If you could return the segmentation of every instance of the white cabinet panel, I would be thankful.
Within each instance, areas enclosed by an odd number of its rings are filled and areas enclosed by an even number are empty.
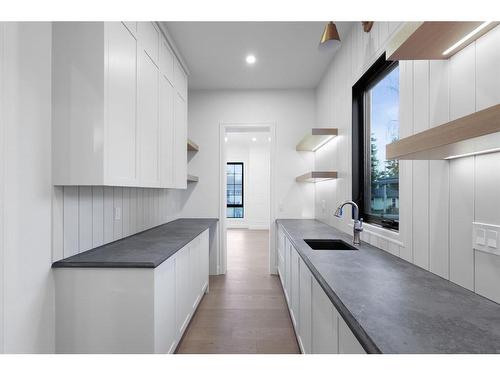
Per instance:
[[[155,353],[171,353],[175,348],[177,337],[176,332],[175,283],[176,279],[175,268],[175,257],[169,259],[159,266],[155,271],[155,296],[154,294],[155,302]]]
[[[319,354],[334,354],[338,353],[338,317],[335,309],[325,293],[321,287],[315,279],[312,280],[312,299],[311,303],[312,309],[312,345],[311,347],[312,353]]]
[[[159,40],[160,37],[159,32],[155,26],[152,22],[138,22],[137,26],[139,38],[144,51],[148,54],[155,64],[158,64],[158,60]]]
[[[190,270],[189,261],[189,248],[185,247],[176,254],[176,316],[177,338],[180,339],[189,321],[190,315],[190,302],[189,295],[190,285],[189,274]]]
[[[311,320],[312,311],[311,307],[312,297],[312,276],[307,266],[299,256],[299,269],[300,273],[299,288],[299,341],[301,345],[303,353],[307,354],[312,352],[311,345],[311,335],[312,331]]]
[[[174,85],[177,91],[181,96],[183,99],[187,100],[187,77],[182,67],[179,62],[175,59],[173,68],[174,70]]]
[[[500,199],[497,198],[500,191],[500,153],[491,153],[493,154],[479,155],[475,156],[475,187],[474,191],[475,197],[475,221],[495,225],[500,225]]]
[[[296,250],[290,244],[291,250],[291,290],[290,294],[291,306],[291,312],[292,320],[297,331],[299,330],[299,315],[300,293],[299,287],[300,279],[299,256]]]
[[[160,50],[159,65],[160,71],[173,85],[174,81],[174,64],[175,58],[168,44],[165,40],[162,40],[160,44]]]
[[[500,48],[497,47],[500,45],[500,27],[498,26],[490,31],[476,41],[476,89],[477,101],[476,110],[478,111],[500,103]]]
[[[160,128],[160,178],[162,187],[174,187],[174,94],[174,89],[170,82],[161,74],[160,81],[160,112],[159,116]]]
[[[430,271],[444,278],[449,279],[449,216],[445,213],[449,213],[449,163],[446,161],[431,161],[429,173],[430,178],[429,197],[429,260]]]
[[[184,99],[177,94],[174,94],[174,150],[174,186],[177,188],[187,188],[187,105]]]
[[[202,234],[201,241],[201,268],[200,273],[202,276],[202,292],[208,291],[209,279],[209,246],[210,248],[209,241],[209,231],[208,229]]]
[[[367,354],[363,348],[352,332],[342,318],[339,315],[339,354]]]
[[[475,112],[476,108],[475,103],[475,77],[476,73],[475,64],[475,43],[473,43],[450,58],[449,62],[450,64],[450,120],[453,120]]]
[[[474,276],[472,242],[472,232],[474,217],[474,180],[470,177],[474,175],[474,157],[467,157],[450,161],[450,252],[449,256],[450,260],[450,280],[468,289],[473,290],[474,286]]]
[[[109,180],[117,184],[134,184],[137,178],[136,153],[136,125],[137,49],[137,43],[135,38],[123,24],[118,22],[109,23],[108,30],[107,108],[107,130],[106,139],[107,143],[106,154],[106,172]]]
[[[140,145],[139,147],[140,157],[141,184],[149,186],[160,186],[159,175],[159,120],[158,111],[159,105],[158,74],[158,70],[146,53],[142,53],[139,57],[138,92],[138,125]]]
[[[285,263],[284,276],[284,287],[285,297],[289,306],[290,306],[291,302],[290,298],[291,298],[290,294],[291,288],[291,247],[289,243],[288,239],[285,239],[285,252],[284,259]]]
[[[425,269],[429,269],[429,227],[428,223],[429,213],[429,161],[413,161],[413,181],[414,185],[413,194],[413,259],[415,264]],[[429,61],[414,61],[414,94],[413,99],[414,129],[414,133],[420,132],[429,128]]]
[[[198,303],[201,298],[201,288],[202,280],[200,271],[201,269],[201,256],[200,239],[196,238],[190,243],[189,248],[190,277],[190,288],[189,292],[190,298],[190,302],[193,310],[195,309]]]
[[[498,286],[500,282],[500,256],[479,251],[474,250],[475,284],[475,292],[492,300],[500,304],[500,289]]]

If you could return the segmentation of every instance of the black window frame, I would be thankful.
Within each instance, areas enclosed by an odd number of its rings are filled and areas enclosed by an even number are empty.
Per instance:
[[[369,202],[365,202],[366,198],[365,189],[365,179],[367,168],[370,162],[366,150],[369,150],[370,144],[365,144],[366,135],[365,122],[365,111],[366,107],[365,100],[365,93],[394,69],[398,66],[398,61],[388,61],[384,52],[352,87],[352,200],[358,204],[361,217],[368,223],[377,225],[392,230],[399,231],[399,220],[384,219],[368,213]]]
[[[242,208],[242,216],[241,218],[237,217],[227,217],[227,211],[226,214],[226,218],[231,219],[242,219],[245,217],[244,198],[244,166],[244,162],[227,162],[226,165],[241,165],[241,169],[242,173],[241,174],[242,178],[241,183],[241,204],[229,204],[226,197],[226,210],[228,208]],[[226,195],[227,197],[227,181],[226,183]],[[227,180],[227,171],[226,173],[226,182]]]

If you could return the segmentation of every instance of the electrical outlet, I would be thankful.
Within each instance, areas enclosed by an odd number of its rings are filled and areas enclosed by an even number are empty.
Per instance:
[[[498,234],[500,231],[500,226],[482,223],[474,222],[473,225],[473,249],[497,255],[500,255],[500,251],[498,248]]]
[[[117,220],[121,220],[121,207],[115,207],[114,210],[114,219]]]

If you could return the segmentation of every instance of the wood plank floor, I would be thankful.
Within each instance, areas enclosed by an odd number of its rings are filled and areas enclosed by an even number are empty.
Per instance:
[[[202,300],[178,348],[177,353],[218,353],[222,354],[239,353],[300,353],[278,276],[268,275],[268,231],[233,229],[227,231],[228,247],[227,274],[222,276],[210,276],[210,291]]]

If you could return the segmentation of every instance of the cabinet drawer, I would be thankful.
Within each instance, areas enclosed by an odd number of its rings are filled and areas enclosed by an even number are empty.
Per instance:
[[[138,22],[137,27],[139,37],[139,41],[142,47],[154,62],[158,64],[159,35],[158,31],[152,22]]]

